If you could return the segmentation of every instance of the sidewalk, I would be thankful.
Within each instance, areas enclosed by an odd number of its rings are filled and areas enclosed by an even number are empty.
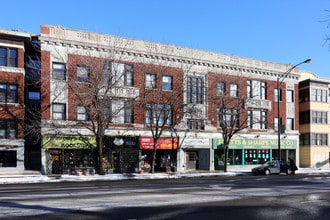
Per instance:
[[[225,172],[198,172],[176,173],[158,173],[150,174],[152,173],[136,174],[137,173],[129,174],[118,174],[96,175],[80,176],[70,175],[48,176],[39,174],[35,172],[31,173],[27,172],[26,174],[0,174],[0,184],[14,184],[37,183],[57,182],[76,181],[91,181],[104,180],[108,181],[112,180],[137,179],[170,179],[187,178],[209,176],[226,176],[245,175],[249,175],[252,173],[249,171],[234,171],[223,173]],[[330,174],[330,169],[304,168],[300,168],[295,174],[304,173],[308,173],[312,174],[315,173],[319,173]]]

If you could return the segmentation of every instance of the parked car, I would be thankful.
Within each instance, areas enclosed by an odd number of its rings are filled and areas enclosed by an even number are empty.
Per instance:
[[[290,174],[294,174],[297,169],[296,165],[293,162],[289,163],[284,161],[272,160],[274,161],[269,161],[265,163],[260,166],[256,167],[252,169],[252,173],[255,175],[264,174],[264,175],[277,174],[283,173]]]

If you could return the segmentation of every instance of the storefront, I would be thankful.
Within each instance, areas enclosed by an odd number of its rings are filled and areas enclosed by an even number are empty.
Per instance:
[[[277,139],[232,139],[229,146],[227,162],[228,167],[250,167],[254,165],[262,164],[266,162],[271,160],[278,159],[278,144]],[[224,163],[224,154],[223,139],[213,139],[214,159],[214,164],[215,170],[219,170],[223,169]],[[282,139],[280,145],[281,143],[281,155],[285,158],[290,157],[294,159],[296,158],[296,152],[298,140]]]
[[[132,173],[138,171],[139,163],[139,158],[138,137],[136,136],[107,136],[105,139],[105,147],[103,151],[103,166],[105,169],[106,173]]]
[[[156,147],[157,150],[155,167],[155,171],[161,172],[165,172],[176,171],[176,163],[178,143],[178,137],[173,138],[169,137],[164,137],[158,139]],[[145,172],[149,172],[151,167],[150,167],[152,159],[152,154],[153,150],[154,140],[152,137],[140,137],[140,147],[141,151],[139,168],[145,171]]]
[[[45,171],[47,175],[56,174],[65,174],[88,173],[94,173],[97,165],[97,159],[96,142],[94,137],[90,136],[58,136],[54,137],[48,135],[43,137],[42,143],[45,154]]]

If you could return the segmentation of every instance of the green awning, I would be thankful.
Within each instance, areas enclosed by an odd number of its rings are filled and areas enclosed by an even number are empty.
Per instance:
[[[60,136],[56,135],[56,136],[49,135],[45,135],[42,139],[42,144],[44,149],[88,149],[95,148],[96,146],[96,140],[94,136]]]

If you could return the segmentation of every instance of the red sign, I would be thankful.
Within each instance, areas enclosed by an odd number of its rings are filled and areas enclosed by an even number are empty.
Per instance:
[[[178,143],[178,138],[159,138],[157,142],[157,147],[156,145],[157,150],[163,149],[164,150],[168,150],[177,149]],[[152,137],[141,137],[140,140],[140,149],[147,150],[152,150],[153,148],[154,141]]]

